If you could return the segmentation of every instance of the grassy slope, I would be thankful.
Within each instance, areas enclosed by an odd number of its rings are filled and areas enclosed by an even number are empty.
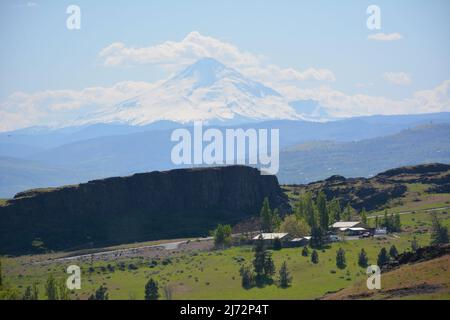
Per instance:
[[[404,266],[381,275],[381,290],[368,291],[366,285],[365,280],[357,283],[336,293],[326,296],[326,299],[359,299],[363,298],[370,299],[450,299],[450,254],[439,258],[419,263]]]

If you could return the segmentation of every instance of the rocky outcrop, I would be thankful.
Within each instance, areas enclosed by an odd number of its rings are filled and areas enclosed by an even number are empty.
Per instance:
[[[450,176],[450,165],[435,163],[414,166],[402,167],[386,171],[371,178],[345,178],[341,176],[332,176],[326,180],[314,182],[307,185],[300,185],[292,186],[299,192],[311,192],[314,197],[321,191],[325,193],[328,200],[335,198],[340,200],[341,205],[345,205],[348,203],[355,209],[359,211],[363,208],[367,210],[381,209],[389,200],[403,196],[407,190],[406,183],[421,183],[430,185],[428,192],[449,192]]]
[[[32,252],[40,249],[65,250],[79,247],[96,246],[157,239],[206,235],[217,223],[228,223],[233,224],[251,216],[258,214],[264,197],[268,197],[271,205],[283,212],[289,210],[287,199],[280,188],[276,176],[261,175],[257,169],[243,166],[185,169],[137,174],[127,177],[120,177],[91,181],[87,183],[53,189],[41,189],[19,193],[5,205],[0,207],[0,253]]]

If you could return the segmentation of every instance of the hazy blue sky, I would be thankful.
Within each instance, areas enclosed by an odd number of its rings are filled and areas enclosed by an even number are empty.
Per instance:
[[[105,66],[99,55],[100,51],[118,41],[128,47],[143,48],[157,45],[167,41],[181,42],[191,31],[197,31],[202,35],[232,44],[244,52],[263,56],[265,63],[301,71],[311,68],[331,70],[336,80],[325,84],[350,95],[360,94],[386,97],[392,99],[409,98],[415,91],[434,88],[450,78],[450,0],[416,1],[407,0],[385,1],[293,1],[241,1],[193,1],[98,1],[23,1],[1,0],[0,5],[0,36],[1,40],[0,63],[0,99],[4,100],[15,91],[30,93],[45,90],[71,89],[76,90],[94,86],[111,86],[118,82],[127,80],[153,82],[168,75],[167,68],[162,68],[156,63],[145,63]],[[81,9],[81,30],[67,30],[66,25],[66,7],[76,3]],[[368,30],[366,9],[371,3],[381,7],[381,30]],[[394,41],[369,41],[368,36],[378,32],[389,34],[396,33],[401,35],[401,39]],[[319,86],[323,83],[306,80],[304,87]]]

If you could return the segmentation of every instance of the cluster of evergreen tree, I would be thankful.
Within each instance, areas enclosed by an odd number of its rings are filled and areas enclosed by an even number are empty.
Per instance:
[[[280,226],[281,222],[281,220],[279,216],[278,209],[272,210],[271,210],[268,198],[266,197],[263,202],[263,205],[260,213],[261,225],[261,231],[269,233],[273,232]]]
[[[382,219],[381,223],[381,227],[386,228],[387,233],[388,232],[400,232],[401,230],[401,223],[400,216],[398,213],[394,214],[395,213],[388,214],[387,210],[385,210],[383,219]]]
[[[252,263],[253,269],[248,265],[242,265],[240,271],[241,279],[241,283],[244,288],[248,289],[254,286],[261,286],[274,283],[272,278],[276,271],[275,265],[272,258],[272,254],[266,247],[263,240],[259,238],[256,242],[254,249],[254,258]],[[286,262],[285,264],[284,262],[279,272],[279,283],[281,287],[288,287],[292,280],[292,278],[289,273]]]
[[[326,232],[330,224],[341,219],[342,214],[340,205],[338,200],[334,199],[328,202],[324,192],[319,192],[315,202],[313,199],[311,193],[307,192],[301,196],[295,207],[295,215],[307,222],[311,231],[311,236],[310,245],[314,248],[319,248],[324,245]]]

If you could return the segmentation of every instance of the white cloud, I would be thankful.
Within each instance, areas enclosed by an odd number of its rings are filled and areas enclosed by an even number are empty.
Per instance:
[[[410,75],[406,73],[402,72],[385,72],[383,75],[383,79],[390,83],[395,85],[399,85],[403,86],[410,85],[412,82]]]
[[[193,31],[186,36],[181,42],[169,41],[152,46],[141,48],[126,47],[124,43],[114,43],[99,52],[99,57],[103,59],[105,66],[112,66],[132,64],[155,64],[169,67],[174,66],[181,66],[190,64],[203,57],[212,57],[226,64],[234,66],[253,65],[257,64],[262,57],[242,51],[233,45],[211,37],[201,35],[199,32]]]
[[[384,97],[359,94],[353,95],[348,95],[340,91],[327,87],[322,87],[310,89],[302,89],[293,86],[285,88],[279,91],[291,100],[304,100],[311,99],[319,102],[320,105],[324,107],[330,116],[335,117],[345,117],[375,115],[380,114],[386,115],[405,114],[431,113],[436,112],[450,112],[450,80],[446,80],[441,84],[433,89],[418,91],[413,94],[413,96],[405,99],[395,100]]]
[[[238,69],[242,73],[259,81],[269,83],[273,81],[289,82],[304,81],[335,81],[335,76],[332,71],[325,69],[311,68],[301,71],[290,68],[284,69],[272,64],[266,64],[262,56],[247,52],[241,50],[232,44],[210,37],[201,35],[198,31],[193,31],[187,35],[184,39],[179,42],[169,41],[159,44],[142,48],[127,47],[124,43],[114,43],[105,48],[100,51],[99,56],[105,66],[152,64],[162,66],[171,71],[177,70],[204,57],[212,57],[228,66]]]
[[[8,99],[0,104],[0,131],[7,131],[37,125],[43,125],[55,127],[69,125],[74,121],[81,116],[102,110],[106,108],[110,108],[117,103],[148,91],[156,85],[151,83],[127,81],[129,82],[121,82],[111,87],[92,87],[81,90],[51,90],[41,91],[29,94],[21,92],[17,92],[9,96]]]
[[[372,34],[368,36],[369,41],[370,40],[379,41],[395,41],[400,40],[404,37],[399,33],[391,33],[387,34],[383,33],[375,33],[377,34]]]

